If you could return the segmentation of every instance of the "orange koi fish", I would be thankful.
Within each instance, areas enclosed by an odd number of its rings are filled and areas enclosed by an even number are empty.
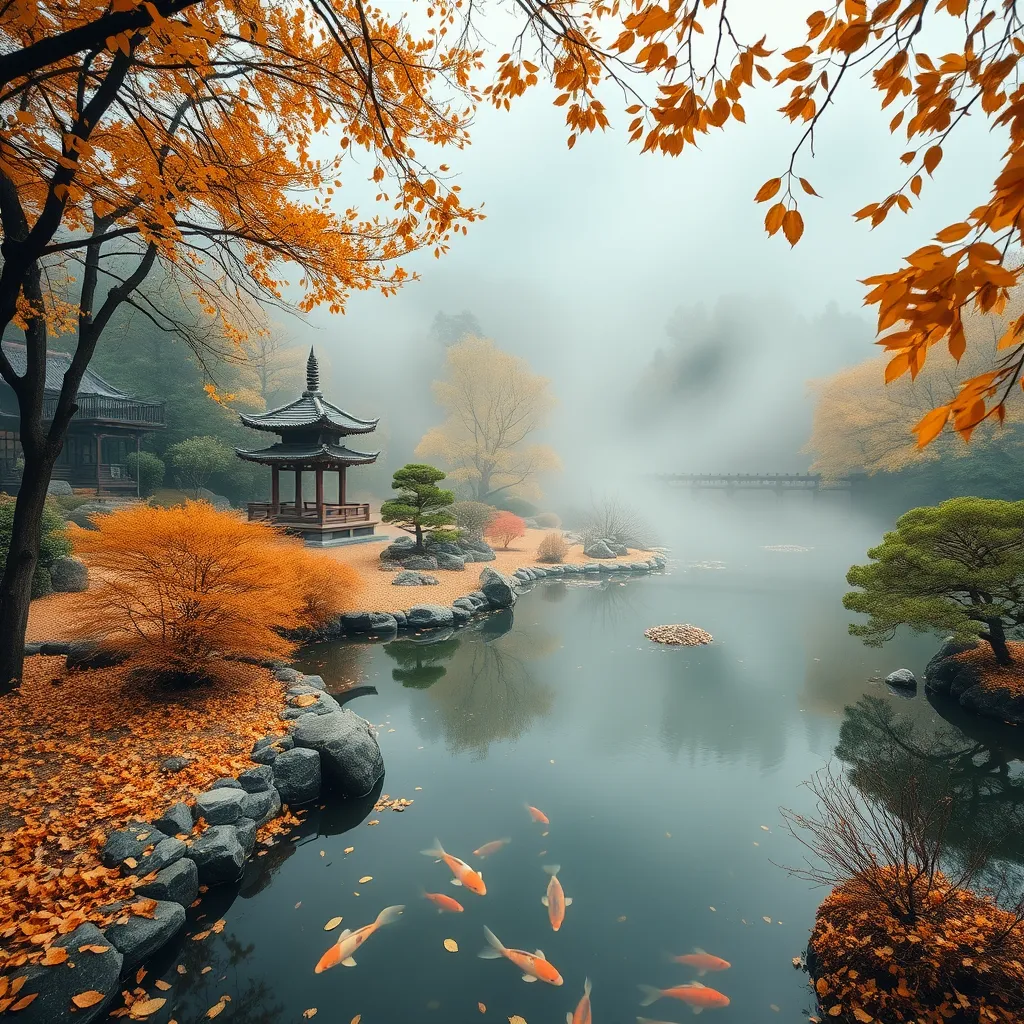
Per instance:
[[[424,855],[432,857],[443,861],[453,873],[452,885],[466,887],[469,891],[482,896],[486,894],[486,887],[481,873],[477,872],[462,860],[445,852],[439,840],[435,839],[435,847],[420,852]]]
[[[534,954],[505,947],[485,925],[484,932],[489,945],[477,955],[486,959],[507,958],[523,972],[523,981],[531,983],[539,980],[555,986],[562,986],[563,979],[555,967],[545,959],[543,951],[538,949]]]
[[[677,999],[690,1005],[694,1014],[698,1014],[705,1009],[724,1007],[730,1005],[730,999],[723,994],[697,981],[662,990],[651,986],[643,985],[639,986],[644,995],[640,1005],[647,1006],[664,997]]]
[[[374,922],[355,931],[346,928],[340,935],[336,942],[321,958],[313,970],[318,974],[340,963],[344,966],[351,967],[357,966],[353,954],[366,940],[380,928],[397,920],[404,910],[404,906],[396,905],[383,909]]]
[[[548,908],[549,919],[553,930],[557,932],[560,928],[564,920],[566,906],[573,904],[572,898],[567,898],[557,877],[561,865],[547,865],[542,869],[551,876],[547,888],[546,895],[540,899],[542,904]]]
[[[444,911],[460,913],[464,911],[464,907],[456,900],[446,895],[439,893],[430,893],[424,892],[423,896],[437,906],[440,911]]]
[[[531,805],[525,805],[533,821],[547,825],[550,824],[548,817],[539,809]]]
[[[707,953],[703,949],[695,948],[693,953],[676,956],[670,956],[669,959],[673,962],[696,968],[699,976],[703,976],[708,972],[722,971],[731,968],[731,963],[721,958]]]
[[[495,841],[489,842],[483,845],[479,848],[473,851],[473,855],[481,858],[485,858],[492,855],[501,849],[511,841],[508,837]]]
[[[592,1024],[592,1016],[590,999],[591,985],[590,979],[586,977],[584,985],[584,993],[577,1006],[575,1012],[566,1014],[566,1024]]]

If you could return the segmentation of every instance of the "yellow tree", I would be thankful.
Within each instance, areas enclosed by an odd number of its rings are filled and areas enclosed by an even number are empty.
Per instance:
[[[526,362],[497,348],[492,340],[468,336],[447,350],[444,380],[433,383],[435,398],[448,415],[444,423],[428,432],[415,449],[420,458],[439,458],[450,467],[449,477],[467,484],[476,501],[491,501],[500,495],[539,496],[539,474],[561,468],[559,458],[549,446],[532,442],[531,437],[543,425],[555,403],[548,379],[534,374]]]

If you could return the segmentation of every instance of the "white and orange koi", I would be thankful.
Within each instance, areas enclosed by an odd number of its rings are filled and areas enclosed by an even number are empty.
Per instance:
[[[485,925],[484,932],[489,945],[478,954],[481,958],[489,959],[506,958],[522,971],[522,980],[531,983],[539,980],[555,986],[563,985],[563,979],[555,967],[545,957],[543,951],[539,949],[533,954],[520,950],[505,947]]]
[[[591,983],[589,978],[585,978],[583,995],[580,1000],[574,1012],[566,1014],[566,1024],[592,1024],[592,1015],[590,998],[591,990]]]
[[[346,928],[340,935],[336,942],[321,958],[313,970],[318,974],[340,963],[344,966],[351,967],[357,966],[353,954],[366,940],[380,928],[397,920],[404,910],[404,906],[396,905],[383,909],[374,922],[355,931]]]
[[[566,907],[572,904],[572,898],[567,898],[557,877],[561,865],[547,865],[542,869],[551,876],[547,888],[546,895],[540,899],[542,904],[548,908],[549,919],[553,930],[558,932],[564,920]]]
[[[470,891],[481,896],[486,895],[486,887],[481,873],[476,871],[465,862],[458,858],[445,852],[439,840],[435,838],[435,847],[420,852],[424,855],[432,857],[444,862],[452,872],[453,876],[452,885],[463,886]]]

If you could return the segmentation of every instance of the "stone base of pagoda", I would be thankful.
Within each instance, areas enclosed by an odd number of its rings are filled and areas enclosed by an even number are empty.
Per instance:
[[[313,523],[282,523],[287,533],[302,537],[307,546],[316,547],[330,547],[358,543],[388,541],[388,537],[375,534],[378,521],[358,521],[346,524],[326,522],[322,525]]]

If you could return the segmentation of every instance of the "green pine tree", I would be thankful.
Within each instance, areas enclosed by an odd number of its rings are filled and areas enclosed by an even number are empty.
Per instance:
[[[381,517],[384,522],[393,524],[416,537],[416,552],[424,551],[424,530],[428,531],[432,538],[441,540],[456,537],[458,532],[444,529],[455,522],[455,518],[449,508],[455,500],[453,491],[440,489],[436,486],[437,482],[444,479],[446,474],[432,466],[421,464],[408,464],[393,474],[392,489],[399,492],[395,499],[384,502],[381,507]]]

